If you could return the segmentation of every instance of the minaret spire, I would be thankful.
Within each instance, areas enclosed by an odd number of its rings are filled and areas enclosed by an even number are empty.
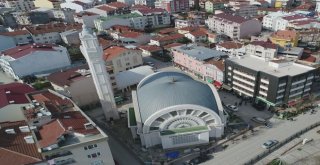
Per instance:
[[[107,120],[114,119],[118,119],[119,115],[116,108],[113,91],[111,86],[109,74],[107,73],[104,59],[103,58],[103,52],[102,48],[99,44],[96,34],[89,28],[85,25],[82,26],[83,29],[81,33],[79,34],[81,42],[80,50],[86,59],[89,66],[94,83],[100,100],[101,105]]]

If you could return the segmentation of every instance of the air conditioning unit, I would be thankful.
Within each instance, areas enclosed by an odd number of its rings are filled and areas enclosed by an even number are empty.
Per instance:
[[[4,131],[8,134],[16,134],[16,133],[14,129],[7,129]]]
[[[28,126],[20,126],[19,128],[21,132],[25,133],[30,132],[30,130]]]
[[[31,136],[26,136],[25,138],[24,136],[24,141],[25,139],[26,143],[31,144],[35,143],[33,137]]]

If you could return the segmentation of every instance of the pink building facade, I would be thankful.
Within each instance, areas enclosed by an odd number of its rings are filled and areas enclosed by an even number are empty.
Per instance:
[[[191,53],[189,54],[185,52],[181,51],[181,49],[177,49],[177,47],[176,47],[172,49],[172,51],[174,64],[177,68],[178,67],[184,71],[189,73],[197,77],[202,80],[206,81],[210,83],[217,81],[221,84],[223,82],[224,60],[221,59],[221,55],[217,60],[217,57],[210,56],[202,50],[190,51]],[[199,55],[199,52],[203,52],[204,56],[208,57],[198,58],[192,55],[194,53]],[[222,52],[220,53],[221,52],[214,50],[210,49],[208,49],[213,51],[213,52],[209,54],[217,54],[217,52],[221,54],[222,56],[226,55]],[[187,52],[190,49],[186,49]],[[204,48],[207,49],[209,48]]]
[[[161,8],[166,10],[170,13],[182,12],[186,12],[190,10],[189,1],[190,0],[157,0],[155,3],[155,7],[157,8]]]

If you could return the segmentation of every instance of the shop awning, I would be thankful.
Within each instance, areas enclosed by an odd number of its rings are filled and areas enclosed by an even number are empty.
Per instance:
[[[264,102],[269,105],[274,106],[275,106],[275,104],[261,97],[257,97],[258,100],[259,98],[259,100]]]
[[[222,83],[218,81],[214,81],[213,85],[214,83],[214,87],[215,85],[217,88],[221,88],[222,87]]]
[[[229,91],[233,90],[232,89],[231,87],[225,84],[221,84],[223,85],[221,87]]]

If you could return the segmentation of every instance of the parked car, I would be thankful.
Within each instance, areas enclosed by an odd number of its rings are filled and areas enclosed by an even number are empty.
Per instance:
[[[235,112],[238,111],[238,107],[234,105],[228,104],[226,105],[227,109],[228,109]]]
[[[152,62],[146,62],[146,64],[152,67],[154,67],[154,63]]]
[[[265,119],[258,117],[252,117],[251,120],[257,123],[264,124],[268,123],[267,122]]]
[[[262,148],[269,149],[279,143],[278,142],[277,140],[268,140],[268,141],[262,144]]]

